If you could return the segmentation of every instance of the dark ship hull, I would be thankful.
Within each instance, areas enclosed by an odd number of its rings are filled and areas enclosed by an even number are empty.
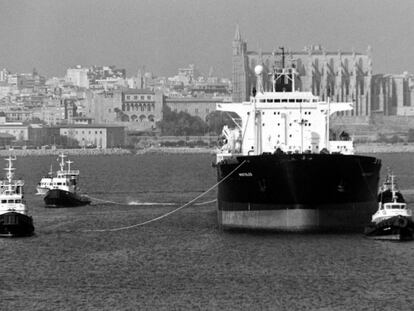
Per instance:
[[[218,187],[218,223],[223,228],[239,228],[289,231],[328,230],[361,230],[370,220],[377,207],[377,193],[381,161],[373,157],[336,154],[265,154],[256,156],[240,156],[224,160],[217,164],[218,182],[231,173]],[[243,163],[236,171],[232,173],[241,163]]]
[[[16,237],[31,236],[34,232],[33,220],[31,216],[27,216],[27,215],[15,212],[8,212],[0,215],[0,236],[11,237]]]
[[[414,223],[412,219],[407,217],[401,216],[395,216],[388,219],[382,221],[378,223],[371,223],[365,228],[365,232],[366,236],[374,239],[389,240],[400,240],[398,241],[413,240],[414,238]]]
[[[44,200],[46,207],[73,207],[87,205],[91,203],[91,200],[88,198],[75,193],[59,189],[53,189],[49,190],[44,198]]]

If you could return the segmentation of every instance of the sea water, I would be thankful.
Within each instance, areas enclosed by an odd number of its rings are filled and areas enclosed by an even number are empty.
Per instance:
[[[414,303],[414,242],[400,243],[368,240],[361,234],[289,234],[242,232],[224,232],[218,229],[214,204],[187,207],[165,218],[147,225],[119,231],[87,231],[127,227],[152,219],[181,206],[217,183],[215,171],[211,166],[212,156],[200,154],[147,154],[116,156],[72,156],[72,168],[80,170],[79,186],[82,192],[94,198],[91,206],[57,209],[44,208],[42,198],[34,195],[36,183],[49,171],[51,162],[58,169],[57,157],[21,157],[15,162],[16,176],[26,180],[26,200],[34,219],[36,235],[30,238],[0,239],[0,310],[299,310],[412,310]],[[414,202],[414,154],[377,154],[383,161],[383,175],[389,166],[397,176],[400,187],[406,194],[407,200]],[[205,202],[215,199],[216,193],[214,189],[197,202]]]

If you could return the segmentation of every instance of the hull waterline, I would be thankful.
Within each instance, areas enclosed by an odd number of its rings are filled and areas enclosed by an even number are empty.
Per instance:
[[[33,235],[34,231],[33,221],[32,217],[20,213],[14,212],[8,212],[0,215],[0,237],[20,237],[29,236]]]
[[[84,196],[79,195],[75,193],[71,193],[71,192],[59,189],[53,189],[48,191],[44,199],[45,205],[47,207],[75,207],[80,206],[87,205],[91,203],[90,199]]]
[[[244,156],[217,164],[218,182],[230,174],[219,186],[218,193],[218,224],[225,229],[231,229],[235,228],[286,231],[353,230],[361,230],[369,221],[376,208],[376,190],[378,186],[380,166],[380,161],[372,157],[368,157],[333,154],[325,155],[316,154],[290,155],[280,155]],[[242,161],[246,162],[236,172],[231,173]]]

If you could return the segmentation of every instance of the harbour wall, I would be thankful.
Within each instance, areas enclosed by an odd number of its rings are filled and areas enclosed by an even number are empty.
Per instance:
[[[59,155],[60,153],[64,153],[70,155],[90,156],[99,155],[123,155],[155,153],[193,154],[210,154],[214,155],[216,152],[216,148],[210,147],[149,147],[150,148],[136,149],[124,149],[120,148],[102,149],[28,149],[0,150],[0,157],[5,157],[10,155],[10,154],[18,156],[42,156]],[[397,143],[393,144],[377,143],[364,143],[362,144],[354,144],[355,154],[383,153],[414,153],[414,143]]]

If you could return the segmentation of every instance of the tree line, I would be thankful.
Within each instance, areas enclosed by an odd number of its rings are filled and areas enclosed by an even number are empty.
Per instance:
[[[230,114],[219,111],[212,112],[207,116],[205,121],[197,116],[193,116],[186,112],[181,111],[179,112],[172,111],[170,107],[164,104],[163,111],[163,119],[157,123],[157,127],[161,130],[162,135],[169,136],[191,136],[214,135],[219,135],[221,132],[224,125],[228,125],[232,127],[234,123]]]

